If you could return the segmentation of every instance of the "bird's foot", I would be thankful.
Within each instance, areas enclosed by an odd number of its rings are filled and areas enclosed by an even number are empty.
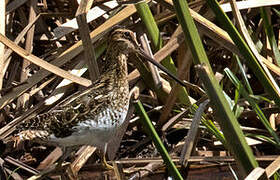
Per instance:
[[[55,172],[63,172],[69,165],[70,167],[70,164],[72,163],[68,162],[63,163],[63,161],[60,162],[60,161],[56,163],[55,166]]]
[[[106,158],[104,154],[102,157],[102,164],[105,168],[109,170],[113,170],[114,169],[112,165],[108,164]]]

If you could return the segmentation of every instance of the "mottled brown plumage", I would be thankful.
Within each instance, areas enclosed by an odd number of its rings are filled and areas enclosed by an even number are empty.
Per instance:
[[[128,110],[129,100],[129,89],[127,77],[127,62],[133,56],[129,56],[137,49],[137,42],[132,32],[124,29],[116,29],[111,35],[109,39],[109,43],[103,69],[102,70],[103,74],[99,78],[91,87],[80,93],[70,98],[67,102],[51,111],[47,113],[40,115],[21,124],[17,129],[21,132],[17,135],[22,139],[38,139],[44,142],[53,144],[65,148],[73,146],[87,145],[91,145],[103,148],[124,121]]]

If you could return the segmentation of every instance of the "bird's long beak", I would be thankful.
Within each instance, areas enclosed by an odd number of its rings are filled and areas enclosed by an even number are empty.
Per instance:
[[[179,79],[168,70],[162,65],[160,64],[149,55],[141,48],[138,49],[138,54],[140,55],[146,60],[150,62],[154,65],[156,66],[164,72],[178,83],[183,86],[186,87],[185,83],[181,80]]]

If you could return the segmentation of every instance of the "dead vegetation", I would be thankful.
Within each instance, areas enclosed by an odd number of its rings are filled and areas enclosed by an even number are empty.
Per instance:
[[[79,2],[75,0],[7,0],[0,2],[0,87],[1,91],[0,106],[0,139],[2,139],[0,159],[0,179],[36,179],[51,169],[62,153],[59,148],[28,142],[20,142],[16,147],[12,137],[16,133],[15,126],[37,115],[48,111],[61,102],[68,96],[89,86],[94,79],[98,76],[106,50],[108,33],[117,25],[136,31],[138,37],[146,32],[146,28],[140,18],[134,5],[135,1],[112,1],[92,0]],[[189,179],[233,179],[238,172],[235,161],[219,140],[205,125],[200,123],[202,112],[218,130],[220,129],[210,103],[203,103],[208,98],[201,80],[194,67],[190,49],[184,43],[184,36],[173,9],[171,1],[165,0],[157,0],[149,3],[163,39],[163,46],[159,51],[152,45],[154,59],[166,65],[166,59],[170,54],[178,71],[168,68],[185,82],[190,101],[186,100],[180,86],[173,82],[170,77],[160,71],[155,70],[152,75],[153,79],[148,79],[138,72],[132,65],[129,70],[130,89],[136,89],[140,92],[139,97],[160,135],[167,150],[183,176]],[[67,159],[70,164],[65,165],[62,178],[69,179],[137,179],[165,179],[169,176],[159,153],[145,132],[131,102],[129,113],[126,122],[119,133],[108,147],[108,155],[109,163],[113,165],[113,170],[107,170],[101,165],[97,148],[85,146],[79,148],[71,158]],[[244,97],[235,99],[236,89],[225,74],[224,70],[227,66],[241,79],[241,75],[233,53],[241,57],[240,52],[227,33],[216,25],[215,16],[204,1],[199,1],[190,2],[191,14],[196,24],[212,67],[226,94],[235,102],[236,108],[240,110],[238,118],[244,133],[248,135],[247,142],[252,148],[261,167],[265,168],[267,174],[272,175],[278,170],[279,162],[278,151],[279,147],[261,136],[270,136]],[[254,33],[255,42],[260,41],[263,45],[260,58],[265,65],[272,73],[277,83],[279,79],[279,68],[274,62],[274,56],[266,37],[258,8],[264,6],[263,1],[253,3],[240,4],[237,9],[243,9],[242,14],[247,28]],[[279,119],[279,109],[274,103],[270,103],[260,98],[258,102],[265,115],[269,118],[271,127],[278,133]],[[272,1],[266,4],[277,42],[279,43],[279,1]],[[255,95],[268,98],[259,82],[250,69],[243,65],[247,77]],[[45,178],[51,178],[58,179],[61,172],[51,171]],[[232,17],[231,9],[228,2],[220,7]],[[200,107],[196,112],[192,111],[189,105],[195,103]],[[150,86],[151,81],[157,86]],[[185,167],[181,166],[182,161]]]

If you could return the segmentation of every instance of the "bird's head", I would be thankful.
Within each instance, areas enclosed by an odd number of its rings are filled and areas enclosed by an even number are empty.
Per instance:
[[[110,47],[114,49],[115,48],[122,52],[127,54],[131,53],[135,53],[139,55],[144,59],[150,62],[166,73],[172,78],[180,84],[184,86],[185,86],[185,84],[175,76],[171,73],[163,66],[157,62],[140,47],[133,32],[127,29],[117,29],[113,31],[110,36],[110,44],[116,47]],[[116,43],[111,43],[114,42]]]
[[[127,29],[117,29],[113,31],[110,36],[110,43],[112,42],[116,42],[111,44],[113,44],[119,46],[115,48],[117,48],[123,52],[132,53],[130,52],[135,52],[139,50],[139,45],[133,32]]]

